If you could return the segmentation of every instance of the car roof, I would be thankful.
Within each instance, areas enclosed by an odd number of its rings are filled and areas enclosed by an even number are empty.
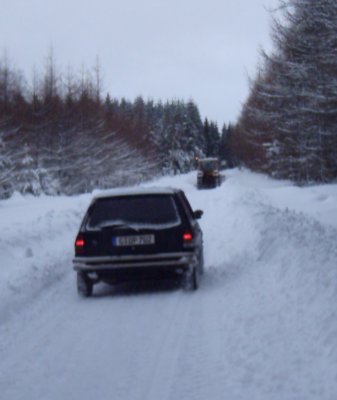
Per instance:
[[[174,188],[170,187],[138,187],[136,188],[122,188],[106,190],[98,193],[94,193],[93,201],[98,199],[105,198],[114,197],[129,196],[152,195],[170,195],[175,194],[181,191],[181,189]]]

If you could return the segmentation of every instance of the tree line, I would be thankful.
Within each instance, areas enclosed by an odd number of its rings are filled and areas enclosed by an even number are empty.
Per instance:
[[[262,53],[262,61],[255,78],[251,80],[251,90],[235,128],[232,143],[235,153],[245,165],[254,170],[265,172],[276,178],[286,178],[302,184],[313,182],[329,182],[337,179],[337,2],[333,0],[288,0],[280,2],[281,19],[274,19],[272,34],[274,49],[270,54]]]
[[[202,121],[197,105],[191,100],[187,102],[179,100],[163,102],[146,101],[140,96],[133,101],[113,98],[109,93],[103,97],[101,71],[98,61],[93,69],[74,74],[70,69],[65,73],[61,73],[56,69],[54,56],[51,51],[42,74],[34,73],[32,83],[28,85],[23,74],[10,63],[6,54],[0,61],[0,198],[7,198],[14,192],[38,194],[76,194],[90,191],[96,188],[106,188],[134,184],[162,174],[173,174],[190,171],[195,165],[195,157],[212,156],[227,157],[226,139],[229,135],[225,126],[221,134],[216,123],[208,120]]]
[[[24,75],[10,63],[6,54],[0,60],[0,198],[9,197],[15,190],[24,193],[59,193],[72,194],[85,192],[93,189],[134,184],[158,175],[187,172],[195,167],[195,157],[214,156],[227,161],[229,166],[242,164],[254,170],[266,173],[276,178],[286,178],[302,184],[313,182],[330,182],[337,179],[337,4],[335,0],[280,0],[281,19],[274,19],[272,29],[274,48],[270,54],[262,52],[260,65],[256,75],[250,82],[250,92],[236,124],[225,126],[220,132],[216,123],[207,119],[202,122],[197,105],[192,101],[175,100],[163,102],[144,99],[140,96],[134,100],[117,99],[109,94],[103,96],[102,72],[98,62],[92,69],[75,74],[70,68],[61,74],[57,69],[52,51],[42,73],[35,72],[31,83],[27,84]]]

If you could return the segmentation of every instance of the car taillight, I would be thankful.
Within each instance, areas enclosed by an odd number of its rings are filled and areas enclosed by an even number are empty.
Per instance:
[[[84,248],[85,242],[84,238],[82,237],[77,237],[75,243],[75,248],[76,250],[80,250]]]
[[[183,233],[183,239],[184,243],[187,243],[192,241],[193,240],[193,236],[191,232],[187,231]]]

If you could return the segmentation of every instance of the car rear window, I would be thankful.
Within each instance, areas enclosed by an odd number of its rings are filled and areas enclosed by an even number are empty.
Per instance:
[[[87,223],[88,228],[99,228],[122,224],[161,226],[162,225],[174,225],[179,223],[180,221],[175,202],[171,195],[143,195],[137,196],[133,195],[131,196],[123,196],[119,197],[103,198],[96,200],[91,210]]]

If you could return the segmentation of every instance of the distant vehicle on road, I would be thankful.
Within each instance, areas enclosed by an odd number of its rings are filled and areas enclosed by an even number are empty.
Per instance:
[[[217,158],[204,158],[199,160],[198,164],[197,183],[197,189],[208,188],[214,188],[221,185],[221,176],[219,170],[219,162]]]
[[[75,242],[75,257],[73,261],[74,268],[77,273],[77,290],[80,295],[87,297],[92,295],[94,284],[101,281],[111,284],[116,284],[121,282],[139,280],[150,280],[164,278],[180,278],[186,288],[193,290],[198,289],[199,277],[203,272],[203,245],[202,232],[197,220],[204,214],[201,210],[193,211],[183,191],[178,189],[166,188],[151,188],[153,189],[122,190],[107,192],[94,198],[85,215]]]

